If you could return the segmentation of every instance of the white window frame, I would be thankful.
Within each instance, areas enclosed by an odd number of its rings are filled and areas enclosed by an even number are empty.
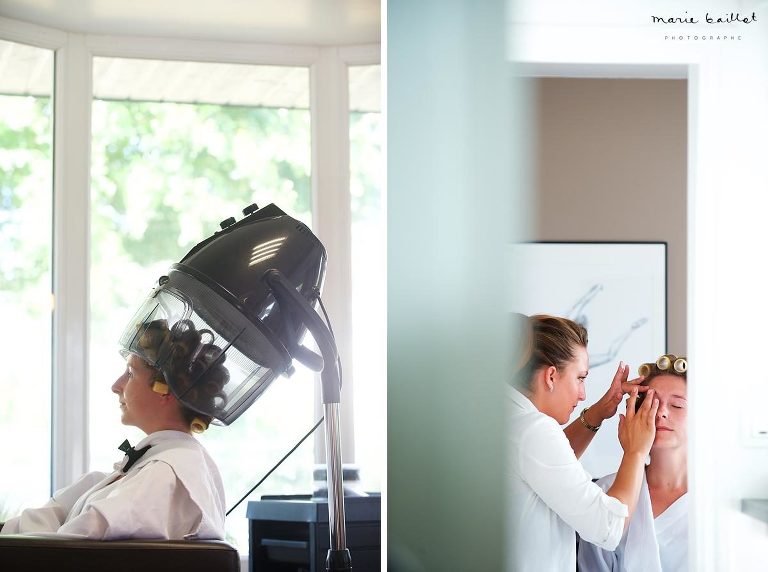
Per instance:
[[[88,469],[89,436],[88,417],[90,205],[90,158],[93,57],[112,57],[307,67],[310,73],[311,165],[313,229],[327,248],[329,259],[323,298],[334,327],[338,347],[345,366],[341,413],[342,454],[345,462],[354,461],[354,431],[352,405],[351,292],[351,225],[349,182],[349,128],[348,65],[380,64],[380,44],[326,47],[170,39],[166,38],[72,33],[0,17],[0,39],[55,50],[55,82],[53,210],[53,291],[56,302],[53,315],[52,437],[52,491],[70,483]],[[316,439],[316,461],[323,462],[322,437]],[[319,388],[315,393],[315,401],[319,403]]]

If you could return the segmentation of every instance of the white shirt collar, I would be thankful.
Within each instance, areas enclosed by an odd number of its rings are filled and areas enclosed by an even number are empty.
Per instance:
[[[153,446],[165,442],[173,440],[179,440],[196,441],[194,437],[188,433],[175,430],[160,430],[145,436],[145,437],[132,447],[137,450],[138,450],[148,445]],[[115,471],[120,471],[126,462],[125,457],[114,464],[113,467]]]
[[[156,445],[164,441],[175,439],[183,439],[194,440],[194,437],[188,433],[175,430],[160,430],[152,433],[146,436],[133,447],[139,449],[147,445]]]
[[[528,397],[527,397],[521,392],[508,384],[508,396],[513,403],[523,410],[523,412],[540,412]]]

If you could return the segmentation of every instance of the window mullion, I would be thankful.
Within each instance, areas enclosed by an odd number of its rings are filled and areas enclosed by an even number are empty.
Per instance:
[[[90,124],[92,83],[91,74],[91,56],[86,47],[84,35],[68,33],[66,45],[56,52],[54,134],[54,207],[53,290],[55,303],[53,318],[54,338],[53,357],[52,442],[52,489],[55,490],[72,482],[88,468],[87,384],[88,372],[89,238]]]
[[[313,227],[328,252],[328,262],[323,299],[333,324],[337,347],[344,367],[341,412],[342,457],[345,462],[354,462],[353,396],[351,330],[351,212],[349,194],[349,106],[347,65],[340,59],[338,47],[321,48],[317,62],[311,67],[310,102],[312,129],[312,199]],[[316,462],[324,462],[325,452],[323,439],[318,437],[315,441]],[[316,393],[319,401],[319,387]]]

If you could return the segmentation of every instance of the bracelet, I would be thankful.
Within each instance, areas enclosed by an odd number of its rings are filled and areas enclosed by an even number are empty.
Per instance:
[[[579,417],[580,422],[589,430],[595,433],[597,432],[601,425],[594,426],[589,424],[586,420],[585,415],[586,411],[590,408],[588,407],[583,409]]]

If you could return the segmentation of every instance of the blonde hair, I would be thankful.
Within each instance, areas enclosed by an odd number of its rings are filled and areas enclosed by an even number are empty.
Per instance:
[[[513,338],[516,341],[512,367],[513,373],[513,385],[525,389],[531,389],[533,374],[541,368],[551,366],[562,368],[575,358],[575,348],[580,347],[587,348],[588,340],[587,330],[580,324],[570,319],[543,314],[528,316],[516,314]]]

